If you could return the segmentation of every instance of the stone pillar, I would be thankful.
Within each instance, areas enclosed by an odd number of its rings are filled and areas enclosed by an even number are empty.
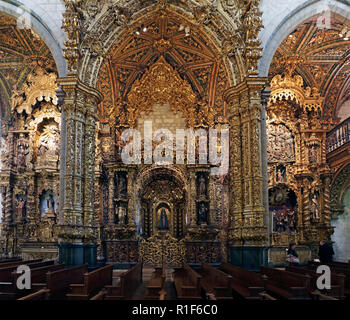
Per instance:
[[[243,190],[242,179],[243,175],[242,170],[242,148],[241,125],[240,104],[239,95],[236,90],[232,90],[226,93],[225,99],[229,106],[230,114],[229,118],[230,128],[230,211],[229,209],[230,215],[229,221],[230,227],[230,236],[231,244],[237,245],[241,245],[241,230],[243,223]]]
[[[114,192],[115,194],[114,187],[115,189],[114,180],[114,176],[115,174],[113,169],[111,168],[109,168],[108,173],[108,204],[109,208],[108,213],[108,224],[112,225],[113,224],[114,224],[115,206],[114,205]]]
[[[96,261],[96,248],[97,234],[94,204],[94,177],[95,155],[95,130],[97,109],[97,105],[101,99],[101,95],[98,91],[83,84],[76,77],[58,78],[58,82],[64,94],[64,100],[62,107],[65,122],[62,128],[64,131],[62,137],[63,154],[62,161],[64,161],[61,168],[63,172],[61,176],[61,181],[62,203],[60,208],[61,213],[59,237],[60,253],[60,261],[64,262],[68,265],[76,265],[84,263],[95,265]]]
[[[273,223],[271,215],[270,217],[269,204],[268,186],[269,182],[268,171],[267,147],[267,127],[266,110],[269,99],[271,92],[269,89],[265,88],[266,89],[262,92],[261,99],[262,104],[261,121],[261,143],[262,165],[263,187],[263,203],[265,210],[265,222],[264,222],[268,229],[268,244],[271,245],[271,238],[270,236],[273,230]]]
[[[228,89],[224,94],[224,98],[230,109],[230,184],[231,188],[230,201],[230,206],[231,224],[229,238],[229,242],[230,262],[251,269],[258,269],[260,265],[266,263],[266,255],[265,255],[268,236],[268,229],[266,223],[267,204],[263,197],[263,190],[264,186],[263,179],[262,147],[261,140],[261,121],[262,109],[261,94],[267,80],[264,78],[248,78],[236,86]]]

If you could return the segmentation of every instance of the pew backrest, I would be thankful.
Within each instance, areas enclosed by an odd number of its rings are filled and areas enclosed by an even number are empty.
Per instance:
[[[47,289],[49,289],[51,294],[59,293],[68,290],[70,284],[75,284],[82,283],[84,279],[84,275],[88,270],[88,264],[83,265],[74,267],[73,268],[65,269],[47,273]]]
[[[111,264],[97,269],[91,272],[87,273],[84,274],[84,293],[88,295],[96,290],[98,290],[108,285],[112,284],[113,272],[113,268],[114,266],[115,265]]]

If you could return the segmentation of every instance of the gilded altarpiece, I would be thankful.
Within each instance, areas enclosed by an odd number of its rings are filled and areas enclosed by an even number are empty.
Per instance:
[[[46,259],[58,259],[57,240],[57,223],[59,200],[59,176],[60,154],[61,114],[57,101],[56,94],[58,87],[56,81],[56,73],[47,68],[43,62],[36,62],[31,65],[32,69],[22,86],[15,90],[11,98],[11,120],[2,122],[1,175],[1,189],[3,205],[3,221],[2,234],[5,238],[4,252],[9,256],[21,256],[25,259],[41,258]]]
[[[330,222],[331,218],[330,205],[330,185],[332,173],[326,161],[326,134],[332,122],[323,112],[323,99],[316,88],[305,87],[301,76],[293,74],[296,62],[291,59],[286,65],[286,74],[274,76],[271,83],[271,95],[267,109],[268,168],[269,174],[269,212],[271,224],[271,232],[270,237],[271,245],[275,248],[274,255],[271,259],[283,263],[285,256],[282,248],[291,242],[295,242],[302,247],[303,255],[302,260],[306,261],[317,254],[316,250],[318,243],[321,239],[329,239],[333,232]],[[282,252],[277,253],[279,246]]]

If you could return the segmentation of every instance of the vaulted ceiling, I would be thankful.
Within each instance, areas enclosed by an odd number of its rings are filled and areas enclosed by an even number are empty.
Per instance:
[[[216,110],[216,119],[226,117],[226,107],[221,95],[229,85],[225,67],[218,53],[207,36],[193,26],[189,26],[174,15],[158,13],[139,23],[137,30],[127,30],[120,40],[115,44],[100,70],[98,87],[104,93],[104,99],[100,109],[100,118],[102,122],[107,119],[108,109],[118,102],[125,101],[133,84],[137,79],[141,79],[145,72],[162,56],[180,76],[188,82],[199,100],[205,98],[210,106]]]
[[[295,73],[301,76],[304,80],[304,86],[317,87],[323,97],[325,97],[324,107],[325,113],[335,116],[339,108],[346,100],[350,98],[350,82],[349,78],[350,66],[350,40],[342,32],[345,26],[344,19],[333,17],[329,29],[322,29],[318,28],[317,23],[318,16],[298,26],[281,44],[276,52],[270,68],[269,76],[270,80],[277,74],[283,74],[285,70],[282,61],[291,57],[298,57],[302,59],[295,69]],[[350,21],[346,23],[350,26]]]
[[[35,67],[38,63],[42,64],[50,71],[55,71],[56,67],[53,58],[49,49],[39,36],[29,29],[21,29],[17,27],[17,23],[15,19],[4,15],[0,15],[0,98],[2,117],[7,117],[10,106],[10,99],[14,89],[20,89],[26,80],[27,76]]]

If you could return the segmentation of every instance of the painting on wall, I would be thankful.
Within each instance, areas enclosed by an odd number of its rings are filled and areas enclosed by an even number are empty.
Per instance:
[[[285,233],[294,234],[297,230],[297,199],[295,193],[291,190],[286,187],[278,187],[269,190],[269,209],[273,222],[273,232],[278,233]]]

